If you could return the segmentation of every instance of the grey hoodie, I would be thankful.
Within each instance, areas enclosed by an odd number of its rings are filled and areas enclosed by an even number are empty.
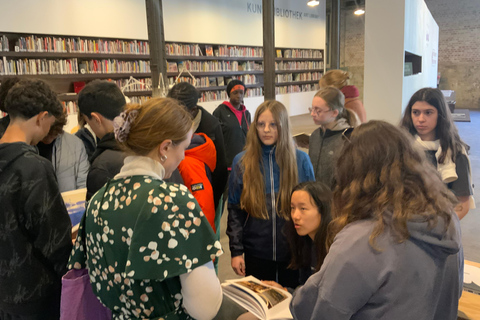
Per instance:
[[[389,319],[444,320],[457,319],[458,301],[461,293],[463,280],[463,254],[459,221],[454,212],[446,233],[443,232],[444,223],[441,219],[434,228],[430,229],[424,219],[419,217],[410,221],[407,226],[411,236],[408,240],[402,243],[395,242],[389,229],[377,238],[377,246],[382,251],[375,251],[369,244],[369,238],[374,226],[374,220],[364,220],[351,223],[338,233],[320,271],[310,277],[303,287],[295,292],[290,308],[295,319],[335,320],[346,319]]]

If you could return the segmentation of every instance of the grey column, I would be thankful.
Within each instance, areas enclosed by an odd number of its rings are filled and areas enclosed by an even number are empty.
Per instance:
[[[264,61],[263,65],[264,69],[264,100],[275,100],[275,43],[274,20],[274,0],[263,0],[262,3],[263,25],[263,41]]]
[[[165,45],[162,0],[146,0],[146,6],[148,34],[150,49],[151,68],[152,76],[152,83],[153,89],[152,96],[157,97],[161,95],[161,92],[157,88],[159,84],[159,78],[160,74],[163,76],[164,82],[167,86],[168,82],[167,77],[167,69]]]
[[[331,9],[332,7],[331,16],[331,21],[330,44],[331,48],[330,49],[330,65],[331,69],[339,69],[340,65],[340,0],[331,0]]]

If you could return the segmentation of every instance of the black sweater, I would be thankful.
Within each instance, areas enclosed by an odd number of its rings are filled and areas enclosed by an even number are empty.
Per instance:
[[[72,247],[71,236],[71,222],[59,191],[52,164],[47,160],[37,154],[35,148],[23,142],[0,144],[0,220],[0,307],[2,311],[23,315],[31,315],[38,314],[46,306],[60,303],[61,278],[66,271],[66,264]]]

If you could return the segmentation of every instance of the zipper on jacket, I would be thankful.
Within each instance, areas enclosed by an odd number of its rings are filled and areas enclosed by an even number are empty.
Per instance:
[[[319,164],[321,157],[321,156],[323,149],[323,145],[326,132],[327,129],[326,128],[322,135],[321,136],[322,139],[319,152],[318,158],[316,163],[316,167],[314,168],[315,174],[315,179],[317,179],[317,175]],[[323,131],[322,129],[319,130]]]
[[[271,191],[272,213],[272,224],[273,230],[272,234],[273,240],[273,260],[276,261],[276,207],[275,194],[274,185],[273,164],[273,159],[272,155],[275,150],[275,147],[273,147],[269,154],[270,176]]]

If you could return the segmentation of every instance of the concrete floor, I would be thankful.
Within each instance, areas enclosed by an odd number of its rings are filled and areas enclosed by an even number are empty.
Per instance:
[[[480,111],[470,111],[471,122],[455,122],[461,137],[470,147],[470,158],[474,185],[480,185]],[[480,231],[480,193],[475,197],[477,209],[471,209],[465,218],[461,220],[462,234],[462,239],[464,250],[465,259],[473,261],[480,262],[480,238],[478,234]],[[239,278],[233,271],[230,265],[230,254],[226,232],[227,215],[225,211],[221,223],[221,243],[225,253],[219,258],[219,278],[222,283],[228,279]],[[291,116],[292,130],[292,134],[303,133],[312,133],[317,127],[311,119],[310,115]],[[218,315],[213,319],[218,320],[234,320],[245,311],[230,300],[224,296],[224,301]]]

